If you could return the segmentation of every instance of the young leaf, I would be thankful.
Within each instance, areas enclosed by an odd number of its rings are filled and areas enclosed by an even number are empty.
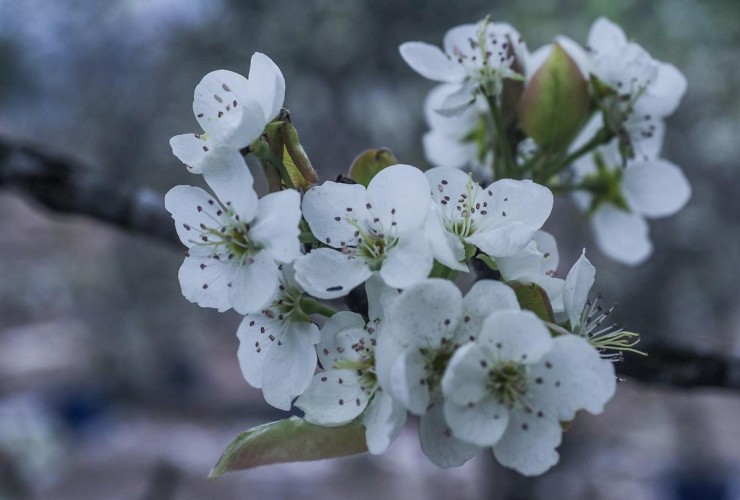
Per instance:
[[[261,425],[239,434],[228,446],[209,474],[210,479],[216,478],[230,471],[247,469],[263,465],[288,462],[307,461],[339,457],[367,452],[364,427],[360,421],[354,421],[341,427],[322,427],[310,424],[297,417]]]

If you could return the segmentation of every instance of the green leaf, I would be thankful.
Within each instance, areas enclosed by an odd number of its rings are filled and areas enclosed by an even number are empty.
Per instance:
[[[341,427],[323,427],[310,424],[296,416],[285,420],[281,420],[256,427],[240,434],[231,442],[209,474],[210,479],[216,478],[230,471],[243,470],[263,465],[288,462],[307,461],[339,457],[367,452],[364,427],[360,421],[354,421]]]
[[[575,62],[560,45],[555,43],[548,58],[533,76],[522,94],[519,112],[521,128],[545,150],[556,153],[564,151],[591,115],[591,103],[588,85]]]
[[[389,149],[382,148],[376,149],[368,149],[359,154],[354,160],[349,170],[349,177],[359,184],[367,187],[373,177],[383,169],[387,167],[398,163],[398,160]]]
[[[551,323],[555,322],[553,310],[548,296],[544,289],[536,284],[532,283],[525,284],[515,281],[506,283],[513,288],[517,297],[519,303],[522,308],[533,312],[542,320]]]

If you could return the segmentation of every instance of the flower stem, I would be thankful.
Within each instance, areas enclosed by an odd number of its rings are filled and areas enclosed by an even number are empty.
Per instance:
[[[334,309],[321,303],[313,298],[304,296],[300,300],[300,304],[301,310],[307,314],[318,314],[322,315],[326,317],[330,317],[334,315],[337,311]]]
[[[503,166],[502,175],[495,177],[502,178],[515,178],[517,167],[513,157],[511,148],[504,127],[500,109],[496,96],[489,93],[482,89],[489,106],[493,120],[496,132],[496,142],[498,147],[496,149],[496,160],[502,160]]]

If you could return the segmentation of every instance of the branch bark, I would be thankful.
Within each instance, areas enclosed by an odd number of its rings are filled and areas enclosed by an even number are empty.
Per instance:
[[[0,187],[18,192],[56,212],[82,215],[151,237],[175,248],[181,248],[171,217],[164,208],[163,195],[143,186],[139,186],[101,171],[97,171],[73,161],[50,154],[35,146],[25,145],[0,137]],[[650,353],[648,357],[628,355],[625,361],[616,365],[619,376],[645,383],[684,388],[719,388],[740,390],[740,359],[717,354],[701,353],[682,347],[656,343],[640,346]]]

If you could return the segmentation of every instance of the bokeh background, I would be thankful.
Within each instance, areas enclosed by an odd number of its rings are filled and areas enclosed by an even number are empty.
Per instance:
[[[604,259],[592,243],[587,226],[567,200],[560,200],[546,228],[559,237],[563,275],[585,245],[598,270],[596,285],[608,302],[619,302],[618,321],[648,338],[705,352],[740,357],[740,47],[740,5],[735,0],[503,1],[169,0],[0,0],[0,134],[79,160],[99,172],[164,192],[175,184],[199,182],[170,154],[169,137],[198,129],[191,112],[192,90],[204,74],[219,67],[246,73],[252,52],[266,52],[283,70],[288,85],[286,102],[307,151],[325,180],[344,172],[355,155],[367,147],[388,146],[405,162],[427,167],[421,148],[423,98],[432,85],[405,66],[396,50],[401,41],[418,40],[439,44],[447,28],[489,15],[517,26],[532,50],[561,33],[584,43],[591,21],[605,14],[656,57],[676,64],[688,77],[689,89],[680,108],[669,120],[663,155],[683,167],[695,190],[689,205],[676,216],[650,223],[656,251],[647,264],[630,269]],[[430,464],[420,451],[413,421],[384,456],[267,467],[207,482],[208,471],[231,438],[248,427],[282,417],[242,380],[236,359],[238,314],[202,310],[181,297],[176,275],[183,254],[156,241],[117,230],[91,219],[57,215],[7,190],[0,190],[0,498],[173,498],[345,498],[740,499],[740,393],[719,389],[689,390],[627,381],[601,417],[584,416],[564,437],[559,465],[538,479],[525,479],[498,467],[486,452],[459,469],[442,471]]]

